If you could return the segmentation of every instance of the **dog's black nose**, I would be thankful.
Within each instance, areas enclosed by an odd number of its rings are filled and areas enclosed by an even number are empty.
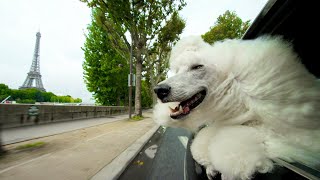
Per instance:
[[[154,89],[154,91],[157,95],[159,99],[163,100],[163,98],[167,97],[169,95],[171,87],[165,84],[159,84],[161,85],[157,85]]]

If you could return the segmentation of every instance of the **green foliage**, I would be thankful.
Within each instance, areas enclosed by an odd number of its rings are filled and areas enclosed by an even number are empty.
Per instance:
[[[93,93],[94,98],[103,105],[124,105],[127,101],[128,94],[127,75],[129,72],[129,68],[128,61],[119,55],[112,47],[110,40],[108,39],[106,31],[99,27],[95,21],[91,21],[93,22],[88,26],[88,30],[89,34],[87,35],[83,50],[85,55],[85,62],[83,63],[84,75],[85,82],[89,91]],[[95,12],[92,14],[96,14]]]
[[[149,44],[153,44],[156,40],[160,32],[174,14],[181,10],[186,4],[184,0],[174,0],[170,1],[166,0],[148,0],[144,1],[128,0],[79,0],[84,2],[91,8],[97,12],[93,17],[97,24],[105,30],[111,46],[115,52],[116,52],[122,57],[128,59],[131,46],[125,33],[129,33],[131,37],[134,61],[135,61],[136,75],[135,112],[141,116],[141,85],[142,75],[145,70],[142,66],[145,60],[147,60],[146,56],[149,54]],[[97,90],[102,91],[98,89],[91,92],[97,92]]]
[[[213,44],[214,42],[226,39],[240,39],[248,28],[250,24],[250,21],[243,22],[240,17],[239,18],[235,12],[230,12],[228,9],[224,14],[219,16],[215,25],[211,27],[209,31],[203,35],[202,36],[203,39],[210,44]]]
[[[41,92],[41,94],[43,98],[43,102],[53,102],[51,101],[50,101],[52,96],[54,96],[56,95],[51,92]]]
[[[166,50],[171,50],[170,46],[172,46],[170,45],[178,40],[179,40],[179,35],[184,31],[182,30],[186,27],[185,20],[182,19],[177,12],[174,12],[171,17],[167,22],[162,28],[159,33],[158,41],[157,45],[162,48]],[[165,49],[168,48],[170,49]]]
[[[79,0],[84,2],[91,8],[97,10],[97,13],[92,17],[95,19],[99,26],[103,27],[109,35],[107,36],[117,42],[120,41],[127,43],[127,39],[124,35],[128,30],[132,38],[135,42],[134,44],[135,48],[142,48],[147,44],[135,44],[139,41],[146,41],[154,39],[160,32],[162,28],[166,23],[170,17],[182,9],[186,4],[184,0],[174,0],[170,1],[164,0],[131,1],[132,0]],[[126,44],[128,48],[127,51],[130,51],[129,44]]]
[[[157,41],[149,49],[149,53],[147,59],[144,64],[146,72],[145,76],[149,90],[149,93],[152,98],[154,105],[156,102],[156,97],[154,93],[153,94],[153,89],[159,82],[163,80],[167,77],[167,73],[169,69],[169,56],[173,45],[180,39],[179,37],[185,27],[185,21],[179,16],[177,12],[175,12],[167,23],[161,30],[158,37]],[[142,94],[142,103],[144,102],[143,98],[144,94]]]
[[[0,84],[0,102],[6,98],[10,95],[11,95],[11,91],[8,86],[4,84]]]
[[[23,89],[19,90],[15,89],[10,89],[7,85],[3,84],[0,84],[0,97],[4,96],[8,97],[7,96],[11,95],[10,101],[11,100],[15,101],[18,103],[22,103],[33,104],[36,102],[54,102],[73,103],[78,103],[83,101],[80,98],[74,99],[70,96],[69,95],[65,96],[56,96],[54,93],[50,92],[44,92],[34,88],[28,89]]]
[[[79,98],[75,98],[77,99],[74,99],[74,103],[81,103],[82,101],[83,100]]]
[[[33,148],[37,148],[41,147],[45,145],[45,142],[39,141],[41,142],[37,142],[25,144],[17,146],[15,149],[20,150],[28,149]]]
[[[36,95],[39,90],[35,89],[23,89],[21,90],[12,90],[12,99],[16,100],[18,102],[24,102],[20,100],[34,100],[36,103]],[[38,95],[39,96],[39,92]],[[39,99],[39,97],[37,98]]]
[[[38,90],[35,94],[35,98],[36,102],[44,102],[44,98],[41,92],[39,91]]]
[[[136,115],[132,117],[131,120],[138,121],[143,120],[145,118],[142,116]]]
[[[55,95],[50,98],[50,102],[66,103],[79,103],[83,101],[79,98],[75,99],[74,99],[70,96],[69,95],[65,96],[57,96]]]
[[[23,100],[19,99],[15,101],[18,103],[25,104],[35,104],[36,100],[32,99],[21,99]]]
[[[149,89],[149,87],[146,81],[142,81],[142,91],[141,89],[142,93],[141,91],[142,97],[142,107],[147,108],[153,107],[152,106],[153,102],[152,97],[152,95]]]

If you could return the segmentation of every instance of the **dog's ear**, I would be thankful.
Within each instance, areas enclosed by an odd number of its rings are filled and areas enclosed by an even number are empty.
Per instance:
[[[202,36],[189,36],[184,38],[183,38],[177,42],[175,46],[173,48],[171,54],[170,59],[174,59],[179,55],[184,52],[188,51],[192,51],[194,52],[201,51],[199,50],[208,47],[210,47],[210,45],[205,42],[204,41],[201,37]]]

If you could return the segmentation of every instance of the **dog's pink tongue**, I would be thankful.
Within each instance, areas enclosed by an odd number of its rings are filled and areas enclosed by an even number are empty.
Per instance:
[[[190,109],[188,106],[184,107],[183,110],[184,114],[185,114],[189,113]]]

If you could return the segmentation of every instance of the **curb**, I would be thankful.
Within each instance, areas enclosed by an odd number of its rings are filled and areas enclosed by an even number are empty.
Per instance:
[[[147,142],[151,137],[158,129],[161,126],[155,126],[137,140],[125,150],[108,164],[104,167],[96,174],[92,177],[91,176],[91,180],[116,180],[122,173],[129,164],[140,151]]]

